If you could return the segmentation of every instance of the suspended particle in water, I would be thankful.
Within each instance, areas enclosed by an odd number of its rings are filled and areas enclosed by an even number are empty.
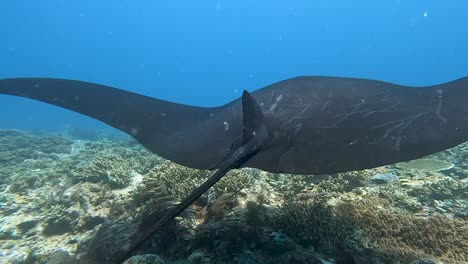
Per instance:
[[[426,10],[423,14],[424,17],[427,17],[428,15],[427,11]]]

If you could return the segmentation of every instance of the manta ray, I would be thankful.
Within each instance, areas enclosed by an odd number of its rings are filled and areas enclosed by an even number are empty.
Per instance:
[[[71,110],[101,121],[132,136],[146,148],[159,156],[188,167],[216,171],[207,181],[197,188],[170,213],[162,218],[143,236],[132,244],[123,255],[122,260],[128,257],[141,245],[169,221],[182,212],[231,169],[246,167],[256,168],[273,173],[306,174],[327,174],[366,169],[419,158],[460,144],[468,140],[468,77],[441,84],[424,87],[410,87],[377,80],[318,76],[303,76],[289,79],[272,84],[251,93],[244,91],[241,98],[218,107],[198,107],[161,100],[104,85],[74,80],[43,78],[12,78],[0,80],[0,94],[29,98]]]

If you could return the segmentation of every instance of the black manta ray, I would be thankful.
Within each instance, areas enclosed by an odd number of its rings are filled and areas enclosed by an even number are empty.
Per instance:
[[[199,169],[217,170],[207,181],[179,204],[175,210],[155,224],[148,233],[129,248],[123,259],[128,256],[167,222],[179,214],[232,168],[251,167],[275,173],[310,174],[323,174],[365,169],[414,159],[452,147],[468,140],[468,77],[442,84],[426,87],[410,87],[374,80],[317,76],[292,78],[270,85],[251,94],[245,91],[241,98],[219,107],[208,108],[190,106],[156,99],[107,86],[79,81],[41,78],[16,78],[0,80],[0,93],[29,98],[65,108],[95,118],[132,136],[149,150],[165,158],[182,165]]]

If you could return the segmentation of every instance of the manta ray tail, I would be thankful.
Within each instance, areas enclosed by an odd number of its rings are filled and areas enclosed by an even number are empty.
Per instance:
[[[123,262],[129,257],[141,246],[170,221],[180,214],[226,174],[229,170],[238,168],[261,150],[268,137],[269,132],[266,125],[263,112],[251,94],[244,90],[242,97],[243,115],[243,141],[242,145],[223,161],[219,168],[209,179],[196,189],[170,212],[147,230],[145,234],[135,241],[123,255],[119,262]]]

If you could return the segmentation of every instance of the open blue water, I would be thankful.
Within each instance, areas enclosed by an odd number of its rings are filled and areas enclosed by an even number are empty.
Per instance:
[[[330,75],[378,79],[409,85],[427,85],[447,81],[468,75],[468,0],[404,0],[386,1],[372,0],[350,1],[324,0],[266,0],[206,1],[112,0],[71,0],[65,1],[53,0],[33,1],[0,1],[0,78],[37,76],[77,79],[105,84],[172,101],[203,106],[219,105],[239,97],[243,89],[254,90],[279,80],[300,75]],[[96,121],[65,110],[24,99],[0,96],[0,128],[41,129],[60,129],[67,126],[99,128],[106,127]]]

